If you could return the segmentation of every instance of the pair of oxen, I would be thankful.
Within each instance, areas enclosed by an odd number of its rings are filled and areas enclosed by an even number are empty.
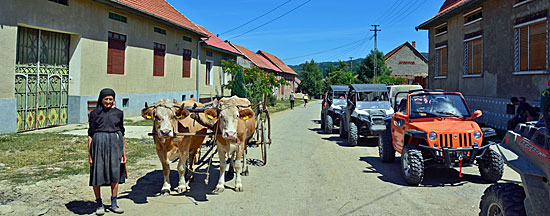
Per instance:
[[[195,134],[205,134],[210,131],[217,135],[216,142],[220,164],[220,177],[214,192],[219,193],[224,191],[225,187],[226,155],[231,159],[231,165],[235,173],[235,191],[243,191],[241,176],[241,161],[244,156],[246,143],[253,136],[256,126],[256,121],[254,113],[250,106],[250,100],[234,96],[229,98],[223,98],[218,101],[214,101],[214,107],[198,113],[192,114],[188,109],[192,107],[205,109],[205,105],[193,99],[179,102],[175,100],[171,101],[164,99],[150,106],[146,106],[142,111],[142,116],[146,119],[153,120],[153,135],[157,153],[162,165],[164,178],[161,193],[170,193],[171,187],[169,178],[170,168],[170,158],[179,157],[177,168],[179,175],[179,182],[175,190],[179,193],[187,192],[190,188],[185,178],[187,172],[193,171],[193,166],[199,150],[205,139],[205,135],[191,135]],[[177,134],[184,134],[183,137]]]

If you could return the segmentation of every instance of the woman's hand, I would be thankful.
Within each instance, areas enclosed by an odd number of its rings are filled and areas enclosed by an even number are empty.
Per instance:
[[[121,163],[123,164],[127,162],[127,158],[125,153],[124,152],[121,159]]]

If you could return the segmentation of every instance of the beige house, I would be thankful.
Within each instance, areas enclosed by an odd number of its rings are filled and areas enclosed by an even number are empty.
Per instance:
[[[437,14],[432,18],[419,25],[416,29],[429,30],[429,65],[428,88],[441,89],[449,91],[459,91],[464,94],[469,105],[472,110],[481,109],[484,115],[478,120],[495,128],[506,129],[506,121],[514,116],[506,113],[506,108],[510,97],[525,97],[533,106],[538,107],[541,91],[547,88],[550,77],[550,38],[549,34],[550,0],[446,0]]]
[[[210,36],[164,0],[66,0],[32,1],[8,0],[0,8],[0,22],[0,72],[3,78],[0,84],[0,133],[23,131],[70,123],[81,123],[87,121],[88,107],[93,105],[101,88],[110,87],[117,92],[116,105],[125,111],[126,116],[138,115],[145,102],[153,103],[162,98],[182,99],[216,94],[221,96],[223,91],[216,89],[221,86],[205,86],[204,74],[209,61],[213,71],[220,71],[219,62],[227,53],[227,58],[235,58],[236,55],[213,49],[201,43],[201,39]],[[221,76],[213,74],[211,83],[220,82]]]
[[[410,84],[417,83],[426,88],[426,79],[428,75],[428,61],[416,48],[416,42],[412,40],[412,43],[406,42],[387,53],[384,57],[387,66],[392,72],[391,76],[395,77],[399,77],[405,79],[406,84]]]

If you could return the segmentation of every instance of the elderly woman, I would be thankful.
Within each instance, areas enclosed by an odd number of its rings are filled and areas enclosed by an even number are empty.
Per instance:
[[[124,166],[126,162],[125,145],[124,134],[125,130],[123,124],[123,112],[114,106],[115,96],[115,92],[111,89],[105,88],[100,93],[96,109],[91,112],[89,116],[88,143],[90,170],[90,178],[89,185],[93,187],[94,192],[97,203],[96,215],[101,215],[105,214],[105,209],[101,197],[100,186],[111,186],[111,204],[110,211],[117,213],[124,213],[123,209],[119,207],[117,203],[118,185],[125,182],[126,171]]]

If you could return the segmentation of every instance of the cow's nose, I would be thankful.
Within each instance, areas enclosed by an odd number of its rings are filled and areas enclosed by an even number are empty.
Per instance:
[[[169,135],[171,131],[170,129],[165,129],[160,131],[161,133],[161,135],[165,136],[169,136]]]
[[[225,132],[225,136],[228,138],[233,139],[236,137],[237,132],[231,132],[227,131],[229,132]]]

